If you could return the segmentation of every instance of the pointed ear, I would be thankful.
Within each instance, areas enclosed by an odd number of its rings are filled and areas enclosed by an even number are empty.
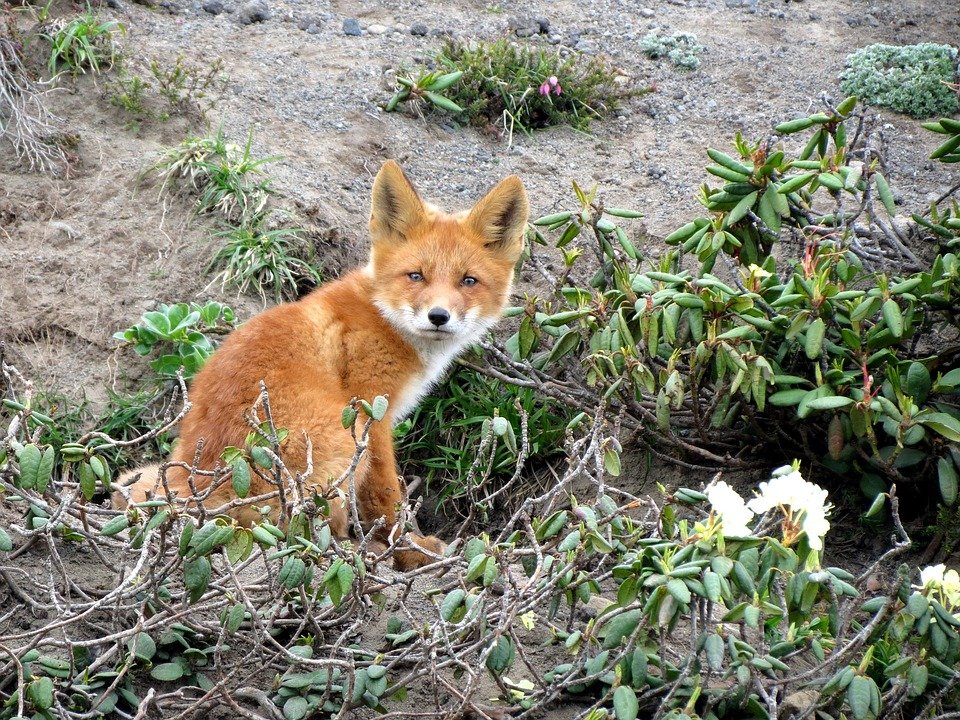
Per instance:
[[[424,221],[426,214],[424,205],[415,189],[398,164],[392,160],[388,160],[384,164],[375,179],[372,190],[372,204],[370,222],[370,231],[374,243],[384,240],[403,240],[413,228]]]
[[[489,192],[469,213],[466,222],[470,227],[486,239],[486,245],[488,249],[499,252],[513,262],[519,259],[523,246],[523,238],[529,213],[529,203],[525,189],[520,179],[514,174],[504,179]]]

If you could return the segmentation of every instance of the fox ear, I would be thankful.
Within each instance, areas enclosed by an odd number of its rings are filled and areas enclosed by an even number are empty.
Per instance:
[[[424,204],[415,189],[398,164],[392,160],[387,160],[375,178],[372,191],[372,205],[370,221],[370,229],[373,242],[384,240],[405,238],[413,228],[424,221],[426,215]]]
[[[501,253],[513,262],[519,259],[523,246],[523,237],[529,213],[529,201],[524,187],[518,176],[512,175],[499,182],[470,212],[466,222],[485,239],[487,248]]]

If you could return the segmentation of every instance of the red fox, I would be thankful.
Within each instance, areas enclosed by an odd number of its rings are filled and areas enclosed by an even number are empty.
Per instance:
[[[293,473],[307,468],[307,435],[312,443],[312,473],[307,485],[323,493],[348,468],[356,450],[350,432],[341,426],[341,411],[354,396],[368,400],[379,394],[389,396],[388,416],[371,428],[368,449],[354,476],[359,519],[366,525],[384,517],[383,541],[393,528],[402,494],[392,439],[392,425],[410,412],[460,352],[497,321],[508,299],[515,265],[521,254],[529,207],[523,183],[515,176],[506,177],[468,212],[447,215],[422,200],[397,163],[387,160],[374,181],[369,225],[372,247],[368,264],[292,303],[279,305],[260,313],[231,333],[193,380],[190,392],[191,404],[170,460],[192,465],[201,439],[198,469],[212,470],[227,446],[242,447],[250,429],[243,417],[259,396],[261,380],[266,382],[275,426],[289,431],[281,447],[282,460]],[[141,501],[158,486],[158,465],[127,473],[118,483],[115,505]],[[166,473],[169,488],[183,498],[192,496],[186,469],[172,465]],[[336,499],[332,504],[331,530],[341,538],[348,534],[348,509]],[[402,569],[424,565],[430,559],[413,549],[396,553],[395,565]],[[222,505],[234,498],[231,483],[224,483],[204,502],[207,508]],[[246,525],[259,521],[259,513],[250,505],[235,508],[230,514]],[[445,546],[437,537],[415,537],[415,544],[435,554]],[[253,476],[250,495],[268,493],[276,488]],[[210,476],[195,477],[197,492],[209,487]],[[125,487],[139,473],[140,479]]]

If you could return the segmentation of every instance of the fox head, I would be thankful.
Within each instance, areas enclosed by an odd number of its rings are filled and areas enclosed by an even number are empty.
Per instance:
[[[412,345],[422,349],[462,346],[473,341],[496,322],[508,300],[515,266],[521,254],[529,207],[525,188],[517,176],[510,176],[500,182],[469,211],[453,215],[444,213],[423,201],[397,163],[391,160],[384,164],[373,184],[370,226],[372,248],[368,271],[373,279],[374,301],[384,316]]]

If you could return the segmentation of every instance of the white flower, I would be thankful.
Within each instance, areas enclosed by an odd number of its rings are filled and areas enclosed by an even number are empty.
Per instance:
[[[827,501],[827,490],[805,480],[799,471],[791,466],[784,466],[773,471],[770,481],[759,483],[760,494],[747,503],[748,508],[759,514],[776,507],[790,508],[791,520],[795,521],[799,515],[800,527],[806,533],[811,550],[820,552],[823,548],[823,539],[830,527],[827,517],[832,506]]]
[[[944,580],[945,572],[946,568],[944,564],[937,564],[939,565],[924,567],[920,572],[920,586],[915,586],[919,589],[936,589],[940,587]]]
[[[722,534],[726,536],[741,537],[751,536],[752,531],[747,524],[754,516],[754,512],[748,508],[743,498],[729,485],[725,482],[721,481],[707,488],[706,495],[714,511],[720,518]]]

